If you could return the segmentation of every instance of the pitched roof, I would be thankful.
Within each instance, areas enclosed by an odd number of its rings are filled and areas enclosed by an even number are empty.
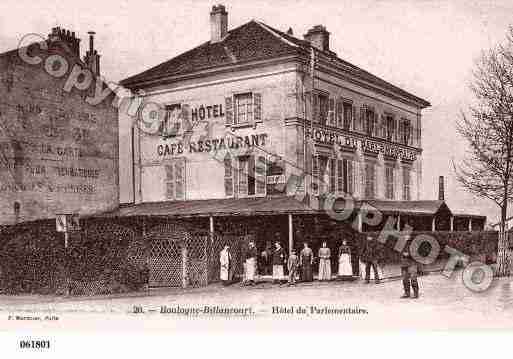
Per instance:
[[[166,77],[189,74],[195,72],[212,68],[255,61],[278,58],[288,55],[304,55],[308,60],[312,46],[308,41],[302,40],[274,28],[261,22],[253,20],[247,23],[229,31],[227,35],[222,41],[214,43],[206,42],[184,53],[145,71],[122,80],[121,84],[129,88],[139,88],[144,87],[144,83],[159,80]],[[338,57],[334,52],[314,50],[330,58],[334,62],[344,71],[362,80],[366,81],[418,103],[424,107],[430,106],[429,102],[410,93]]]
[[[179,201],[150,202],[125,205],[112,212],[101,215],[111,217],[150,216],[187,217],[206,216],[235,216],[293,214],[310,214],[322,212],[323,204],[316,209],[292,196],[284,197],[244,198],[237,198]],[[429,200],[419,201],[360,200],[356,202],[354,207],[359,208],[365,203],[385,214],[396,213],[422,215],[433,215],[442,210],[446,210],[450,213],[449,209],[444,201],[434,201]],[[344,201],[334,203],[334,211],[344,209]]]
[[[104,215],[117,217],[142,216],[158,216],[181,217],[203,216],[262,215],[272,215],[290,213],[307,213],[311,212],[307,205],[293,197],[272,197],[268,198],[237,198],[179,201],[151,202],[128,205]]]
[[[442,210],[446,210],[451,212],[447,205],[444,201],[436,200],[428,200],[406,201],[371,200],[366,200],[368,201],[364,201],[377,209],[381,212],[386,213],[398,213],[422,215],[433,215],[437,213]]]

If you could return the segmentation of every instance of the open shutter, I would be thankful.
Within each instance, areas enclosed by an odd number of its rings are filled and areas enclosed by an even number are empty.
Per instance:
[[[319,194],[319,157],[315,155],[312,158],[312,192],[315,196]]]
[[[360,111],[360,128],[361,132],[366,132],[367,130],[366,122],[365,120],[366,108],[365,106],[361,106]]]
[[[331,193],[335,193],[336,191],[336,184],[337,186],[336,177],[336,161],[338,160],[331,158],[333,159],[329,159],[329,192]]]
[[[193,127],[193,125],[191,121],[190,110],[190,106],[187,104],[183,104],[181,108],[181,114],[182,122],[181,127],[184,133],[187,132],[192,131]]]
[[[261,122],[262,120],[262,95],[259,93],[253,93],[254,114],[254,122]]]
[[[336,191],[339,193],[343,193],[345,192],[344,187],[344,173],[345,169],[344,168],[344,162],[348,161],[346,160],[337,160],[337,164],[336,168],[337,172],[336,178],[337,186]]]
[[[233,158],[232,158],[231,162],[232,166],[233,184],[233,195],[234,197],[238,197],[239,185],[238,183],[239,179],[239,169],[238,171],[239,165],[237,157]]]
[[[320,114],[319,98],[317,94],[313,94],[313,122],[319,122]]]
[[[343,102],[341,98],[338,98],[336,104],[336,126],[340,128],[344,128],[344,111]]]
[[[258,156],[256,160],[255,166],[256,186],[256,194],[259,195],[265,195],[266,193],[266,173],[267,167],[266,160],[265,156]]]
[[[176,200],[184,200],[185,198],[185,159],[176,161],[175,166],[175,174],[176,194]]]
[[[248,182],[249,166],[249,162],[246,157],[243,161],[240,157],[238,163],[239,168],[238,172],[239,190],[239,195],[246,196],[248,195]]]
[[[175,198],[175,183],[174,168],[174,164],[170,164],[165,166],[166,176],[166,182],[165,180],[166,186],[166,198],[170,200],[174,200]]]
[[[224,181],[225,193],[226,197],[233,197],[234,195],[234,173],[232,163],[232,159],[229,153],[225,156],[224,161],[224,170],[225,172],[224,177]]]
[[[333,98],[329,98],[328,118],[329,124],[330,126],[334,126],[336,125],[335,120],[335,99]]]
[[[231,126],[234,124],[233,107],[233,99],[231,96],[225,98],[225,123],[227,126]]]
[[[353,127],[352,125],[353,130],[358,131],[359,131],[359,127],[357,113],[357,109],[355,105],[352,105],[352,115]]]

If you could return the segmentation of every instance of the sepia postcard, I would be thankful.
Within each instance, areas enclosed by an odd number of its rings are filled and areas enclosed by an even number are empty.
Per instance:
[[[318,1],[266,0],[217,2],[176,0],[56,1],[1,0],[0,13],[0,332],[149,331],[165,332],[268,331],[399,331],[513,329],[513,236],[509,234],[513,216],[513,5],[510,1]],[[54,343],[35,335],[19,341],[19,349],[46,351]]]

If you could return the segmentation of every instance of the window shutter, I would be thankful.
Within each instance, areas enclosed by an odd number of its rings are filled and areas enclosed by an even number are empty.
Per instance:
[[[315,122],[319,122],[320,113],[319,98],[317,94],[313,94],[313,121]]]
[[[346,192],[344,189],[344,171],[345,173],[344,165],[346,164],[343,162],[348,160],[337,160],[337,179],[336,177],[337,185],[337,191],[338,193],[342,193]]]
[[[328,112],[329,124],[330,126],[334,126],[336,125],[335,120],[335,99],[333,98],[329,98],[329,107]]]
[[[262,120],[262,95],[259,93],[253,93],[254,114],[254,122],[261,122]]]
[[[256,194],[259,195],[265,195],[266,191],[266,178],[267,174],[266,173],[267,167],[266,160],[264,156],[259,156],[257,159],[255,167],[256,183]]]
[[[234,172],[232,166],[232,161],[231,157],[228,153],[224,159],[224,170],[225,172],[224,177],[224,181],[225,193],[226,197],[233,197],[234,193],[234,183],[233,179],[234,175],[233,174]]]
[[[361,131],[362,132],[366,132],[367,129],[366,126],[365,116],[366,112],[366,108],[365,106],[361,106],[360,111],[360,124],[359,128]]]
[[[245,196],[249,195],[248,194],[248,185],[249,161],[245,160],[243,162],[242,158],[239,158],[239,194]]]
[[[232,158],[231,162],[232,166],[233,186],[233,195],[234,197],[238,197],[238,191],[239,186],[238,182],[239,178],[238,167],[239,169],[239,164],[237,158]]]
[[[185,198],[185,160],[180,160],[176,162],[175,169],[176,196],[176,200],[184,200]]]
[[[336,191],[336,184],[337,186],[336,177],[336,159],[329,159],[329,192],[331,193],[335,193]]]
[[[348,174],[348,182],[347,187],[348,193],[353,194],[355,193],[355,189],[357,182],[357,172],[354,167],[356,162],[350,161],[347,162]]]
[[[193,130],[193,125],[191,121],[190,114],[190,106],[187,104],[182,104],[181,113],[182,122],[181,125],[183,132],[188,132]]]
[[[356,106],[354,105],[352,105],[352,118],[353,124],[352,126],[353,130],[358,131],[359,127],[358,123],[357,110]]]
[[[344,111],[343,102],[341,98],[339,98],[337,99],[336,108],[336,126],[338,126],[340,128],[344,128]]]
[[[166,176],[166,198],[172,201],[175,197],[175,191],[174,170],[174,164],[170,164],[165,166]]]
[[[319,157],[315,155],[312,158],[312,193],[316,195],[319,194],[319,179],[318,181],[319,173]]]
[[[233,107],[233,99],[231,96],[225,98],[225,124],[228,126],[230,126],[234,124]]]

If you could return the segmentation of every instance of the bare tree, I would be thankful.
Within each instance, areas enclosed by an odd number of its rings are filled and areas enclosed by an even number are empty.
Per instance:
[[[508,252],[508,244],[505,228],[509,201],[513,200],[513,27],[510,26],[505,43],[482,53],[476,64],[470,88],[475,96],[475,104],[470,107],[468,115],[462,114],[462,118],[458,123],[458,132],[467,140],[469,147],[468,155],[455,169],[458,181],[467,189],[478,196],[492,200],[500,207],[501,213],[497,260],[497,276],[510,275],[510,264]]]

